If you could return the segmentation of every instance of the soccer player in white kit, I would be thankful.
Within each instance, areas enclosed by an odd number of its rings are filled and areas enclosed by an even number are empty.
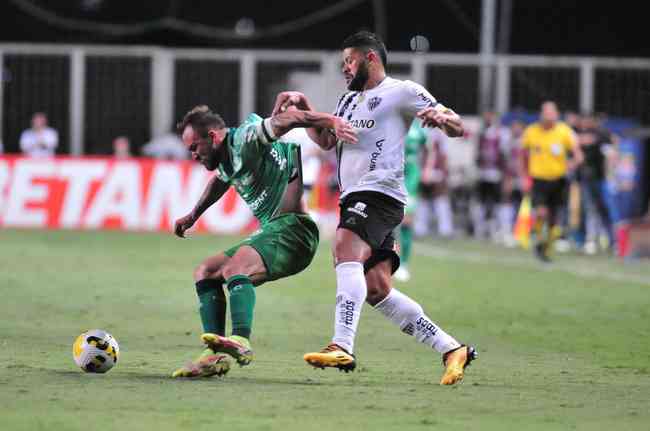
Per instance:
[[[336,148],[340,191],[340,219],[335,238],[334,253],[337,285],[334,335],[330,344],[319,352],[305,354],[304,359],[313,366],[319,368],[332,367],[347,371],[355,369],[354,340],[363,303],[367,302],[399,327],[401,331],[441,353],[445,369],[440,384],[451,385],[462,380],[465,367],[477,356],[474,348],[460,343],[444,331],[428,317],[417,302],[391,286],[391,275],[399,266],[399,258],[394,249],[393,230],[402,222],[407,195],[404,182],[404,140],[413,117],[419,117],[425,127],[438,127],[451,137],[462,136],[463,128],[460,117],[450,109],[437,102],[425,88],[411,81],[402,81],[388,77],[385,72],[387,56],[384,44],[375,34],[363,31],[348,37],[342,45],[342,70],[350,90],[340,97],[334,114],[349,122],[357,131],[358,143],[352,144],[337,140],[329,130],[313,128],[307,129],[313,140],[324,150]],[[316,111],[303,93],[285,91],[277,97],[274,113],[281,112],[293,105],[305,111]]]

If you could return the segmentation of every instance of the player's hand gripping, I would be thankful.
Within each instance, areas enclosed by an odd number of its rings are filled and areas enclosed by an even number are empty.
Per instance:
[[[449,109],[441,110],[430,107],[422,110],[417,113],[416,116],[421,119],[424,127],[439,127],[448,137],[458,137],[463,136],[464,132],[461,120],[459,116]]]
[[[451,120],[456,117],[452,114],[446,114],[442,112],[431,107],[429,107],[419,111],[416,116],[422,120],[422,125],[425,127],[438,127],[442,128]]]
[[[290,106],[294,106],[298,109],[303,110],[311,110],[311,107],[305,95],[302,93],[295,91],[286,91],[278,94],[272,113],[273,116],[285,112]]]
[[[334,126],[333,131],[337,139],[343,141],[347,143],[356,144],[358,141],[357,134],[355,128],[351,124],[339,117],[335,117],[334,122]]]
[[[175,227],[174,229],[175,235],[181,238],[185,238],[185,231],[192,227],[196,221],[196,219],[192,213],[182,217],[175,221]]]

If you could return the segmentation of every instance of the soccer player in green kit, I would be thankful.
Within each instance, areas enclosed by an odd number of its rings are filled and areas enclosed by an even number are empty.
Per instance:
[[[356,132],[345,120],[329,114],[291,109],[265,120],[253,113],[238,128],[227,128],[221,117],[202,104],[188,112],[177,127],[184,143],[192,155],[192,159],[199,162],[209,171],[216,171],[193,210],[175,222],[175,234],[180,237],[197,221],[203,212],[220,199],[230,186],[234,186],[260,223],[260,229],[251,236],[228,250],[207,258],[194,271],[195,288],[200,304],[199,312],[204,330],[201,338],[206,347],[198,358],[173,372],[172,377],[207,377],[226,374],[230,367],[230,355],[239,365],[247,365],[254,359],[250,341],[255,301],[255,286],[300,272],[310,264],[318,246],[318,228],[305,211],[302,196],[303,192],[299,145],[277,139],[295,127],[320,127],[330,130],[334,136],[352,143],[356,142]],[[225,337],[226,301],[223,284],[226,284],[229,294],[232,325],[232,336]]]
[[[404,170],[405,184],[408,195],[405,208],[404,219],[400,226],[400,256],[401,264],[398,270],[393,275],[396,280],[404,282],[409,281],[411,276],[408,267],[411,254],[413,237],[413,220],[417,205],[418,196],[417,196],[420,179],[419,154],[421,148],[426,145],[427,139],[427,134],[421,124],[421,119],[415,118],[411,125],[405,140],[405,163]]]

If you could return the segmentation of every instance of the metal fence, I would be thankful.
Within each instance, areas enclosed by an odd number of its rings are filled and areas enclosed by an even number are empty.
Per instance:
[[[129,135],[136,150],[152,137],[169,132],[175,120],[195,104],[206,103],[222,114],[227,123],[233,124],[251,112],[269,114],[276,92],[290,88],[306,91],[321,110],[331,111],[339,93],[344,90],[339,70],[340,58],[338,52],[270,50],[243,50],[171,49],[143,47],[0,44],[0,133],[6,152],[17,152],[20,132],[28,127],[31,115],[37,111],[47,112],[52,126],[60,132],[60,154],[108,154],[111,150],[111,140],[118,135]],[[650,60],[597,58],[418,53],[390,53],[389,73],[397,77],[411,79],[424,85],[440,100],[463,114],[476,114],[488,106],[503,113],[516,108],[535,110],[543,99],[556,99],[562,108],[578,111],[602,111],[611,115],[628,117],[650,125]]]

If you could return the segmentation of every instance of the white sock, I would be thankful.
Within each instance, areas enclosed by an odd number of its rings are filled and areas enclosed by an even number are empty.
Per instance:
[[[454,232],[453,223],[453,215],[451,207],[450,198],[446,195],[442,195],[434,199],[434,206],[438,222],[438,231],[440,236],[447,237],[452,236]]]
[[[346,262],[336,265],[337,287],[335,314],[334,336],[332,342],[347,350],[349,353],[353,353],[354,344],[354,340],[362,308],[367,295],[367,289],[363,265],[358,262]]]
[[[390,320],[399,326],[404,333],[415,337],[417,341],[431,347],[442,354],[460,347],[460,343],[440,328],[425,315],[421,306],[413,300],[396,289],[393,288],[386,297],[374,307]]]
[[[513,228],[514,214],[514,209],[512,204],[508,203],[504,203],[499,206],[499,222],[501,231],[504,236],[512,233]]]

